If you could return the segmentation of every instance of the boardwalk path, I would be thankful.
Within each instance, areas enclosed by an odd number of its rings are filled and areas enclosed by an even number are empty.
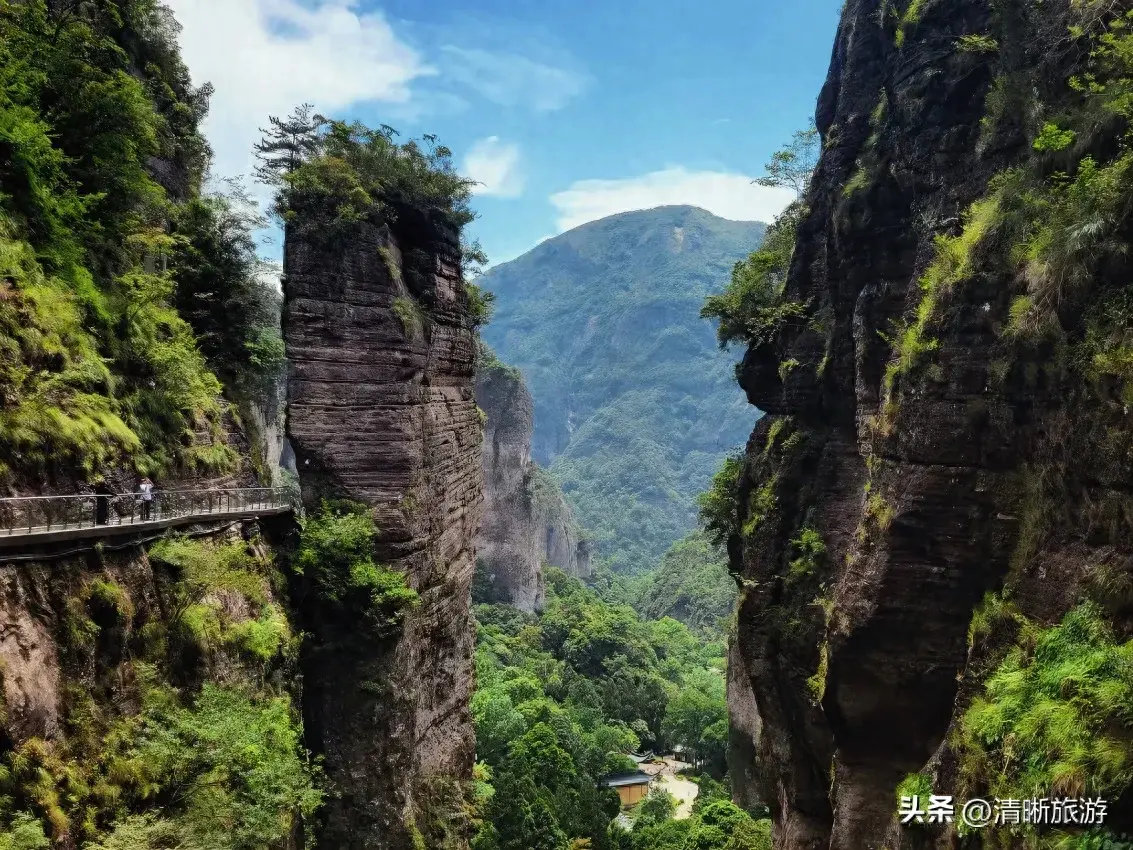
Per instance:
[[[101,510],[96,495],[0,498],[0,550],[50,542],[138,533],[203,522],[250,518],[287,513],[293,509],[284,490],[277,488],[240,488],[193,491],[155,491],[148,516],[143,519],[143,503],[137,494],[107,496]]]

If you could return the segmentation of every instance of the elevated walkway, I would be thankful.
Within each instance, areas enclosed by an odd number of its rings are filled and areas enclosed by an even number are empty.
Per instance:
[[[62,496],[0,498],[0,551],[44,543],[135,534],[204,522],[246,519],[289,513],[293,508],[283,488],[239,488],[233,489],[155,491],[147,510],[139,494],[85,494]]]

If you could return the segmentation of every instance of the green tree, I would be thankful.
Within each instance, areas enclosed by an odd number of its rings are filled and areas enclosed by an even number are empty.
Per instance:
[[[177,209],[172,224],[174,239],[171,254],[174,303],[180,315],[188,321],[209,364],[231,388],[248,392],[259,398],[268,396],[282,372],[284,355],[279,323],[280,296],[268,279],[272,270],[258,255],[254,232],[266,224],[251,198],[236,184],[231,184],[229,195],[205,195],[192,199]]]
[[[690,749],[701,759],[705,756],[707,750],[717,746],[716,736],[719,728],[716,724],[727,724],[727,708],[724,684],[720,676],[695,670],[686,677],[686,685],[667,704],[663,728],[669,739]],[[710,728],[714,732],[708,737]]]
[[[634,811],[635,819],[635,829],[648,827],[671,819],[677,810],[677,803],[673,795],[661,787],[653,787]]]
[[[258,162],[255,175],[263,182],[274,185],[281,185],[289,174],[293,173],[303,164],[316,156],[319,151],[319,131],[328,123],[325,118],[312,112],[313,104],[305,103],[300,105],[285,119],[269,115],[269,127],[260,131],[262,135],[261,141],[253,145]]]
[[[791,188],[796,192],[796,199],[801,199],[805,193],[818,160],[821,145],[818,131],[812,118],[808,127],[793,134],[791,142],[785,147],[774,153],[771,159],[765,166],[766,174],[752,182],[763,186]]]
[[[784,299],[784,289],[794,247],[797,229],[805,210],[800,201],[787,208],[767,230],[764,241],[759,249],[734,266],[730,280],[722,293],[707,297],[701,312],[701,317],[719,320],[717,335],[722,348],[735,341],[755,346],[773,343],[783,328],[793,324],[801,324],[805,315],[805,305]]]

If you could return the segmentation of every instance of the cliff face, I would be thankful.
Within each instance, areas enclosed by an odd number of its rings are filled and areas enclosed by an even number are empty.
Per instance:
[[[460,273],[457,234],[443,224],[405,210],[396,230],[361,223],[343,244],[330,245],[290,232],[286,244],[285,335],[291,364],[287,434],[295,453],[305,504],[314,509],[323,498],[347,498],[370,506],[379,532],[374,560],[403,573],[420,598],[397,637],[380,643],[352,639],[349,628],[322,618],[317,603],[309,614],[316,641],[307,664],[307,723],[319,750],[325,753],[328,778],[340,795],[328,801],[323,843],[338,848],[411,848],[420,840],[430,792],[437,784],[470,778],[475,747],[469,711],[473,635],[469,615],[469,594],[481,508],[481,432],[472,387],[476,343]],[[447,846],[464,846],[458,835]]]
[[[0,714],[4,836],[29,841],[40,831],[41,844],[67,850],[131,840],[142,824],[151,834],[197,842],[215,832],[220,817],[233,841],[247,841],[256,816],[268,814],[267,829],[259,839],[285,850],[303,846],[303,819],[317,796],[303,755],[293,748],[303,733],[290,709],[302,694],[288,645],[292,634],[288,613],[273,589],[282,586],[269,543],[290,527],[289,517],[264,521],[183,526],[175,539],[80,540],[6,548],[0,556]],[[271,766],[265,788],[251,792],[232,776],[233,745],[259,752],[259,763]],[[198,724],[199,739],[184,738],[186,720]],[[187,795],[184,801],[158,805],[155,800]],[[202,817],[200,788],[207,788],[208,804]]]
[[[590,546],[571,506],[567,501],[557,480],[536,464],[531,475],[530,489],[537,529],[537,541],[541,562],[557,566],[571,575],[581,578],[589,577],[593,573]]]
[[[484,518],[477,544],[477,558],[490,581],[493,594],[530,613],[542,607],[544,593],[539,531],[534,514],[530,489],[532,469],[530,454],[533,425],[533,405],[531,397],[518,370],[508,368],[486,356],[477,373],[475,392],[477,403],[486,416],[483,450],[484,488]]]
[[[784,298],[804,305],[808,320],[781,326],[770,342],[749,348],[739,372],[750,402],[768,413],[750,439],[737,495],[738,521],[728,545],[733,569],[743,581],[729,697],[735,717],[734,754],[776,816],[776,849],[953,846],[951,828],[919,832],[895,827],[895,788],[909,773],[922,772],[938,795],[1001,791],[1013,768],[982,772],[962,718],[1025,624],[1049,630],[1083,599],[1100,570],[1129,577],[1129,453],[1122,378],[1104,367],[1107,341],[1125,332],[1105,323],[1122,291],[1129,226],[1119,134],[1127,117],[1069,85],[1070,77],[1100,70],[1085,64],[1092,34],[1106,30],[1112,5],[935,0],[895,7],[872,0],[848,0],[816,113],[825,147],[806,201]],[[1100,186],[1083,192],[1080,210],[1066,188],[1090,178],[1091,158],[1121,186],[1111,204]],[[1010,616],[973,615],[985,592]],[[1080,722],[1099,733],[1113,721],[1082,714]],[[1127,637],[1125,615],[1109,615],[1107,628]],[[1050,143],[1040,139],[1069,125],[1070,134]],[[1098,228],[1106,241],[1092,240],[1079,226]],[[1023,642],[1019,664],[1035,664]],[[1052,252],[1059,243],[1078,265]],[[1101,781],[1085,771],[1084,788]],[[1034,764],[1054,756],[1039,748]]]
[[[531,461],[531,444],[533,429],[533,400],[518,369],[504,365],[485,348],[478,369],[474,395],[486,418],[483,449],[484,487],[484,518],[476,547],[477,559],[489,582],[492,597],[502,599],[529,613],[541,608],[544,596],[542,564],[554,565],[581,578],[591,574],[589,548],[555,479]]]

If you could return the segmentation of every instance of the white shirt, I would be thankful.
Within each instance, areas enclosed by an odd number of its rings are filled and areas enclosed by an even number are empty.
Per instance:
[[[139,485],[139,489],[142,495],[142,500],[146,501],[150,501],[152,497],[153,484],[149,482],[144,482]]]

